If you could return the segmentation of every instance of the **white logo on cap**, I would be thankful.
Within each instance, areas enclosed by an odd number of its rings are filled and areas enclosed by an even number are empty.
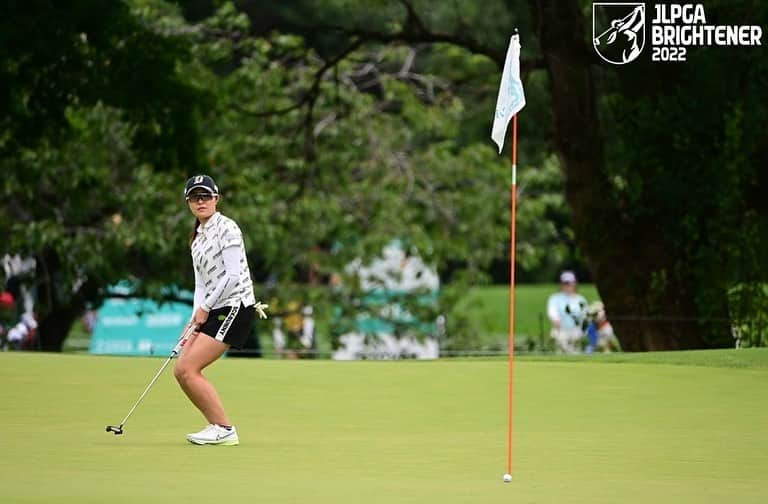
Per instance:
[[[195,183],[201,183],[203,180],[203,176],[196,176],[194,182]]]

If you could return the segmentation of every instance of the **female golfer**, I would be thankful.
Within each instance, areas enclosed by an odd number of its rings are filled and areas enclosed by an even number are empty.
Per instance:
[[[185,345],[175,366],[174,374],[184,392],[209,423],[203,430],[187,435],[187,441],[196,444],[238,445],[239,441],[236,429],[226,414],[215,388],[202,374],[202,370],[215,361],[231,346],[241,348],[253,328],[255,312],[266,319],[265,304],[256,303],[241,231],[234,221],[220,214],[216,209],[219,198],[218,189],[212,178],[206,175],[191,177],[186,183],[185,196],[191,212],[197,218],[189,238],[195,279],[193,318],[192,322],[198,329]]]

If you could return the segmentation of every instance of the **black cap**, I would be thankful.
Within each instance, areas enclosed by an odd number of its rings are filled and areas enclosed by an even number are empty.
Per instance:
[[[206,189],[214,195],[218,195],[219,191],[217,186],[214,181],[210,176],[206,175],[197,175],[188,179],[186,183],[184,194],[187,198],[193,189],[201,188]]]

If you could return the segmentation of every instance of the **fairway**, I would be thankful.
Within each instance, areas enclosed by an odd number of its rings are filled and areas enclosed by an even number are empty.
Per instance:
[[[444,360],[432,362],[374,362],[280,361],[224,359],[208,372],[240,432],[240,447],[198,447],[187,444],[183,436],[206,423],[186,400],[167,372],[127,424],[125,435],[118,437],[103,432],[105,424],[118,423],[163,360],[43,354],[0,353],[0,503],[166,503],[170,502],[385,503],[661,503],[757,503],[765,500],[765,475],[768,470],[768,365],[768,350],[728,351],[732,362],[748,354],[748,367],[705,366],[701,358],[683,366],[685,352],[673,363],[644,362],[523,360],[516,364],[514,483],[502,484],[506,453],[506,362],[499,360]]]

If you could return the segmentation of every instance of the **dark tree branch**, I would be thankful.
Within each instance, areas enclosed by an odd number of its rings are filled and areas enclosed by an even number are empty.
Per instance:
[[[350,45],[334,57],[326,61],[323,66],[316,71],[312,80],[312,84],[308,90],[302,94],[298,101],[289,106],[271,110],[255,112],[243,107],[238,103],[233,104],[235,109],[252,117],[262,118],[283,115],[307,106],[311,109],[318,97],[320,85],[325,74],[329,70],[336,67],[340,62],[362,45],[364,41],[362,39],[356,38]]]
[[[315,146],[313,117],[314,113],[314,107],[320,92],[320,85],[325,74],[329,70],[336,67],[342,60],[361,46],[363,42],[360,38],[356,38],[347,48],[334,57],[326,61],[324,65],[315,73],[313,84],[306,96],[308,97],[306,102],[307,108],[304,121],[305,134],[304,138],[305,142],[304,148],[305,158],[309,161],[315,160]]]
[[[263,118],[284,115],[301,108],[306,104],[307,98],[305,94],[300,100],[289,106],[281,108],[259,112],[250,110],[237,103],[233,103],[233,107],[239,112],[243,113],[255,118]]]
[[[428,31],[420,18],[415,11],[414,7],[409,1],[405,0],[400,0],[400,3],[405,7],[407,14],[406,19],[404,25],[406,27],[405,31],[420,32],[426,32]]]
[[[384,32],[362,28],[351,28],[335,25],[322,25],[314,28],[324,30],[333,31],[344,35],[358,37],[367,41],[375,41],[385,43],[395,42],[418,43],[449,43],[466,49],[474,53],[484,55],[488,57],[499,65],[503,66],[505,53],[483,45],[475,41],[454,34],[430,32],[426,30],[422,31],[416,31],[406,26],[403,30],[396,32]]]
[[[402,42],[413,44],[424,43],[446,43],[461,47],[475,54],[484,55],[496,63],[499,68],[503,67],[506,55],[506,47],[500,49],[485,45],[473,39],[457,33],[436,32],[429,29],[418,15],[411,3],[406,0],[400,0],[406,10],[406,17],[402,24],[403,29],[393,32],[387,32],[358,27],[347,27],[339,25],[328,24],[312,25],[294,25],[295,30],[304,33],[319,30],[325,30],[338,33],[347,36],[356,37],[366,42],[375,41],[383,43]],[[545,68],[543,58],[521,60],[521,71],[525,72]]]

